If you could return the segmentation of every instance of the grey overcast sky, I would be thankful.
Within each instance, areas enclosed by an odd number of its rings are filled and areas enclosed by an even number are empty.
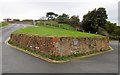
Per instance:
[[[54,12],[58,14],[66,13],[67,14],[71,16],[74,15],[79,15],[80,19],[81,22],[83,15],[87,13],[89,11],[94,10],[92,9],[102,7],[106,8],[106,9],[108,16],[108,20],[113,21],[111,22],[116,22],[117,24],[118,18],[118,4],[119,0],[1,0],[0,5],[0,20],[1,22],[3,18],[11,18],[22,19],[20,20],[25,19],[38,19],[43,16],[45,16],[45,13],[48,12]]]

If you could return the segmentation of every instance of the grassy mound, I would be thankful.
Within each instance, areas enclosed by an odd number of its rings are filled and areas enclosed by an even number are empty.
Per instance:
[[[51,24],[47,24],[49,23],[45,24],[40,23],[35,25],[39,26],[50,27],[55,28],[59,28],[68,30],[72,30],[76,31],[76,29],[68,24],[55,24],[57,23],[53,24],[54,23]]]
[[[7,26],[9,24],[6,22],[0,22],[0,27]]]
[[[14,32],[14,33],[21,34],[27,34],[36,35],[45,36],[49,36],[62,37],[105,37],[100,35],[94,34],[92,34],[83,32],[68,30],[59,28],[47,27],[40,26],[36,27],[32,26],[30,27],[28,27],[20,29]]]

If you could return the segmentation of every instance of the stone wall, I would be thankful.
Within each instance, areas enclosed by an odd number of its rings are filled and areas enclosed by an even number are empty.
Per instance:
[[[107,37],[105,38],[99,38],[101,37],[95,38],[83,38],[67,37],[51,37],[53,36],[48,37],[35,35],[19,34],[11,34],[10,41],[11,41],[16,44],[20,46],[27,47],[31,48],[33,51],[36,50],[42,52],[46,54],[55,55],[61,55],[61,56],[74,54],[77,53],[85,53],[93,50],[97,51],[96,50],[100,51],[103,50],[108,50],[109,48],[109,41]]]

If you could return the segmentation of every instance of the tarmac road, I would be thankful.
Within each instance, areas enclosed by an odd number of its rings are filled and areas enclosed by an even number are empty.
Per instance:
[[[3,42],[9,37],[12,32],[20,28],[22,28],[26,26],[24,25],[13,25],[0,29],[0,33],[2,31],[0,34],[0,38],[2,38],[2,40],[0,40],[0,45],[2,45],[2,49],[0,49],[1,52],[2,50],[2,73],[118,73],[118,41],[111,41],[110,44],[111,46],[114,50],[110,52],[102,54],[95,56],[90,57],[83,59],[69,62],[65,63],[57,64],[50,63],[40,59],[34,57],[30,55],[24,53],[8,46]]]

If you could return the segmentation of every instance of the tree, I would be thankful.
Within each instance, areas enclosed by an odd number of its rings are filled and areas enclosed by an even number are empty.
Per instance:
[[[114,33],[114,31],[116,28],[116,23],[113,23],[109,21],[108,20],[103,28],[106,30],[108,30],[106,31],[110,34]]]
[[[99,26],[98,26],[96,18],[97,18],[96,15],[96,9],[92,10],[94,11],[90,11],[85,15],[83,16],[82,25],[85,31],[88,32],[89,32],[89,31],[93,33],[97,32]]]
[[[120,26],[117,26],[115,30],[114,29],[114,33],[118,36],[120,36]]]
[[[18,19],[13,19],[13,21],[21,21]]]
[[[47,11],[46,16],[48,19],[49,21],[50,19],[53,20],[59,15],[54,13],[55,12],[48,12]]]
[[[98,8],[97,10],[95,9],[91,11],[90,11],[85,15],[83,16],[82,25],[85,31],[87,32],[91,31],[89,32],[96,33],[97,32],[99,27],[104,27],[104,26],[106,23],[107,16],[105,8]]]
[[[58,23],[68,23],[69,17],[70,16],[64,13],[63,14],[58,16],[57,21],[58,19]]]
[[[74,27],[80,27],[80,21],[79,16],[77,16],[73,15],[68,22],[69,22],[70,25]]]
[[[11,18],[7,18],[3,19],[4,21],[8,22],[12,20]]]
[[[97,12],[96,10],[97,16],[96,20],[97,18],[97,22],[98,26],[103,28],[107,21],[106,19],[108,18],[106,12],[105,8],[98,8]]]

